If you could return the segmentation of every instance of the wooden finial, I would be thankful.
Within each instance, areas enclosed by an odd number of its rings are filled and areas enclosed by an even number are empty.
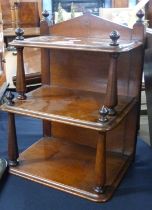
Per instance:
[[[115,30],[111,32],[109,36],[112,41],[110,44],[112,46],[118,46],[119,45],[118,40],[120,37],[120,35],[118,31]]]
[[[14,105],[14,100],[13,102],[14,96],[11,91],[7,91],[9,92],[6,92],[6,96],[5,96],[7,100],[6,104],[7,102],[7,105],[12,106]]]
[[[146,29],[145,22],[143,16],[144,18],[144,14],[143,10],[139,10],[137,14],[136,15],[138,18],[134,25],[133,25],[132,40],[136,40],[137,42],[137,40],[142,42],[145,43],[146,39]]]
[[[143,23],[144,21],[143,20],[144,14],[143,10],[139,10],[136,15],[138,18],[136,22],[140,22]]]
[[[104,123],[108,121],[107,114],[108,116],[108,109],[103,105],[101,109],[99,111],[100,116],[99,121],[99,122]]]
[[[43,18],[46,19],[48,18],[49,14],[50,13],[46,10],[45,9],[42,13]]]
[[[16,38],[14,39],[19,40],[24,40],[23,33],[24,35],[24,30],[22,28],[18,28],[15,30],[16,36]]]

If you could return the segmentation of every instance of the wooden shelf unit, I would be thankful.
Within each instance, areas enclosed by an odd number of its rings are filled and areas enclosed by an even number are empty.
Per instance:
[[[41,23],[41,36],[22,40],[22,34],[19,34],[18,39],[10,43],[17,48],[18,54],[17,82],[16,86],[18,94],[17,98],[13,100],[11,93],[7,97],[8,103],[1,106],[2,110],[8,112],[9,127],[8,130],[8,151],[10,168],[10,172],[23,177],[63,191],[68,192],[93,201],[102,202],[106,201],[110,199],[128,168],[134,158],[138,125],[142,68],[143,43],[144,39],[144,26],[140,21],[131,29],[110,22],[100,18],[87,14],[82,16],[50,27],[45,17]],[[19,155],[17,143],[15,123],[15,114],[29,116],[43,120],[43,137],[37,142]],[[23,47],[37,47],[41,49],[41,60],[42,86],[26,95],[25,75],[23,61]],[[108,38],[110,29],[114,30],[111,34],[112,41]],[[118,44],[117,40],[120,36],[116,30],[119,30],[121,37]]]

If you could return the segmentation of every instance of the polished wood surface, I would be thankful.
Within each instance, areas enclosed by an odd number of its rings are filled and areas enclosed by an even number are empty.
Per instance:
[[[38,2],[36,1],[28,2],[24,1],[26,2],[21,2],[19,3],[18,16],[18,25],[21,27],[38,27],[39,25],[40,19],[38,7]]]
[[[10,45],[17,46],[23,46],[44,48],[55,49],[69,49],[73,50],[73,48],[76,50],[90,51],[101,52],[110,52],[108,53],[117,52],[126,52],[131,50],[141,45],[141,43],[136,41],[129,41],[124,43],[122,40],[117,48],[113,48],[115,47],[109,45],[111,41],[108,39],[102,40],[104,39],[94,38],[72,37],[54,36],[40,36],[36,38],[29,38],[21,41],[15,40],[14,39],[12,43],[10,43]]]
[[[92,38],[107,39],[109,38],[109,34],[114,30],[118,30],[121,35],[120,39],[128,41],[132,39],[132,33],[133,33],[132,29],[126,27],[107,20],[103,19],[99,17],[88,14],[85,14],[85,15],[78,17],[68,21],[62,22],[64,23],[55,24],[51,27],[49,27],[50,31],[50,35],[54,35],[72,37],[85,37]],[[103,30],[103,26],[104,24],[104,28]]]
[[[107,169],[105,194],[99,194],[94,192],[95,180],[94,168],[95,160],[95,156],[96,150],[92,148],[76,144],[72,144],[67,141],[54,138],[44,138],[29,148],[21,154],[19,159],[20,165],[10,168],[11,173],[15,174],[46,185],[67,192],[71,193],[90,200],[99,202],[101,201],[105,201],[111,197],[111,193],[114,189],[115,181],[115,177],[119,177],[119,182],[124,172],[128,167],[129,158],[126,156],[121,156],[121,154],[107,152],[106,157],[106,163]]]
[[[118,105],[116,108],[118,114],[117,118],[109,117],[109,124],[102,125],[98,120],[99,115],[98,111],[104,102],[105,95],[97,92],[85,91],[79,90],[75,90],[59,87],[54,86],[52,87],[48,86],[44,86],[31,92],[27,94],[28,99],[23,102],[19,100],[15,101],[15,105],[11,107],[4,105],[3,110],[7,111],[11,110],[11,112],[32,116],[37,118],[55,121],[82,127],[87,127],[91,129],[104,131],[109,130],[116,126],[123,119],[125,110],[128,112],[135,103],[135,101],[130,97],[119,96],[119,100]],[[34,106],[34,111],[33,109]]]
[[[118,25],[86,13],[85,15],[62,23],[50,26],[46,18],[43,19],[42,26],[40,30],[42,37],[39,37],[15,41],[11,43],[17,47],[20,52],[18,55],[18,63],[17,88],[18,96],[26,96],[26,98],[19,97],[12,101],[12,97],[9,97],[7,103],[0,107],[1,109],[10,113],[19,114],[38,118],[43,120],[43,138],[20,155],[18,167],[9,169],[12,173],[43,184],[86,198],[90,200],[103,202],[109,199],[125,174],[135,155],[135,151],[137,132],[137,128],[140,100],[140,92],[143,62],[143,57],[144,27],[142,21],[138,20],[138,24],[134,25],[133,29]],[[27,94],[25,89],[26,83],[22,51],[23,47],[39,47],[41,50],[41,61],[42,87],[39,88]],[[118,46],[111,46],[111,41],[109,38],[109,32],[119,30],[120,36],[120,40],[115,44]],[[15,130],[15,122],[9,118],[9,124],[13,124],[12,128]],[[111,116],[109,111],[111,108],[116,110],[115,114]],[[15,155],[10,159],[15,160]],[[15,144],[12,148],[15,152]],[[108,100],[105,99],[108,94]],[[112,41],[112,45],[116,42]]]
[[[118,100],[118,95],[117,90],[118,92],[117,85],[117,63],[119,54],[117,53],[115,53],[111,55],[110,62],[108,78],[107,88],[106,93],[105,102],[104,104],[111,109],[116,106],[117,106]]]

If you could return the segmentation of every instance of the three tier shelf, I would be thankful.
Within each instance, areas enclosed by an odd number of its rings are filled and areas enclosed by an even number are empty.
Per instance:
[[[134,158],[136,143],[138,125],[140,98],[140,90],[143,60],[142,58],[143,52],[144,30],[140,15],[138,20],[133,29],[113,23],[98,17],[88,14],[55,25],[49,26],[47,18],[47,14],[44,13],[44,18],[41,22],[41,26],[40,31],[42,36],[24,39],[21,28],[17,30],[17,38],[10,44],[16,47],[17,51],[17,83],[16,87],[18,95],[14,100],[11,94],[7,95],[7,103],[0,108],[8,113],[9,126],[8,133],[8,153],[11,173],[43,184],[93,201],[102,202],[107,201],[112,195],[128,168]],[[18,149],[15,124],[15,114],[34,117],[43,120],[43,137],[20,154],[18,154]],[[32,92],[26,93],[25,75],[24,71],[23,50],[24,47],[34,47],[41,48],[41,64],[42,86]]]

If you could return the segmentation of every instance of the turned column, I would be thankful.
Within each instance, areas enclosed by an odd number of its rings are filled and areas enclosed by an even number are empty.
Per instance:
[[[8,113],[8,153],[9,161],[9,165],[14,166],[16,166],[18,163],[17,158],[18,160],[19,154],[18,156],[18,151],[17,138],[16,133],[15,118],[13,113]]]
[[[105,108],[106,106],[108,110],[108,115],[114,115],[116,114],[115,107],[117,105],[118,101],[117,81],[117,63],[119,55],[118,51],[117,53],[117,48],[119,44],[118,41],[118,40],[120,37],[119,33],[116,31],[112,31],[110,34],[111,41],[110,45],[115,49],[113,51],[110,55],[110,61],[109,70],[107,86],[105,99],[104,104]]]
[[[48,49],[43,49],[45,48],[41,49],[41,71],[42,85],[50,85],[51,76],[50,73],[50,50]],[[42,12],[42,15],[43,17],[40,23],[40,34],[43,35],[48,35],[49,33],[49,27],[50,23],[48,19],[49,14],[46,10]],[[51,122],[49,122],[45,120],[43,120],[43,136],[51,136]]]
[[[23,49],[25,48],[21,47],[18,47],[16,48],[17,52],[17,66],[16,83],[16,90],[18,94],[17,98],[21,100],[27,99],[26,98],[26,94],[25,96],[26,90],[26,86],[25,73],[24,68],[23,53]],[[20,41],[24,40],[23,33],[24,35],[24,31],[20,28],[17,28],[15,32],[17,36],[16,39],[16,40],[20,40]]]
[[[94,190],[95,190],[96,193],[104,193],[104,189],[106,181],[106,133],[102,134],[99,134],[98,140],[97,143],[96,155],[95,170],[95,185],[96,185]]]
[[[110,63],[109,70],[108,81],[107,86],[105,99],[104,103],[105,107],[109,108],[108,109],[109,115],[114,115],[116,114],[115,107],[116,106],[118,102],[118,98],[117,83],[117,61],[119,54],[117,53],[112,53],[110,56]]]

